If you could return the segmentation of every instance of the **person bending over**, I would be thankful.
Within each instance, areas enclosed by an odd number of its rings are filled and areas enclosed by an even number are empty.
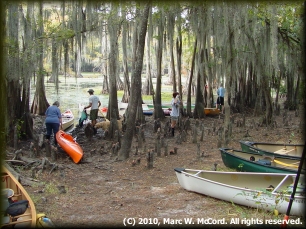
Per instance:
[[[62,118],[60,109],[58,108],[60,104],[59,103],[58,101],[55,101],[52,106],[49,106],[46,111],[45,113],[46,117],[45,122],[46,128],[47,130],[46,139],[50,140],[50,137],[53,131],[54,137],[54,144],[57,145],[56,134],[59,130],[60,127],[62,127]]]

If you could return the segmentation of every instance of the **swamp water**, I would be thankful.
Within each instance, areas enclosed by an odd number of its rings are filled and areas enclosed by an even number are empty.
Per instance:
[[[79,103],[86,107],[89,103],[89,93],[87,92],[89,88],[93,88],[95,92],[94,94],[98,96],[101,102],[101,107],[108,106],[108,101],[109,95],[104,95],[100,94],[102,88],[102,84],[103,78],[68,78],[60,77],[59,80],[60,81],[58,91],[57,91],[55,87],[55,83],[49,83],[45,78],[45,92],[47,100],[51,106],[55,101],[59,101],[60,105],[60,109],[62,113],[69,109],[71,110],[75,118],[74,123],[76,126],[80,117],[81,113],[79,110]],[[35,90],[35,84],[31,82],[31,86],[30,105],[31,105],[33,101]],[[119,102],[122,98],[118,98]]]
[[[85,106],[89,104],[89,93],[86,91],[90,88],[93,88],[95,92],[93,93],[98,96],[101,102],[101,107],[107,107],[108,103],[109,95],[101,94],[102,87],[103,83],[103,77],[89,78],[81,78],[67,77],[59,76],[59,82],[60,80],[58,92],[55,87],[55,83],[47,82],[50,77],[45,77],[45,92],[47,100],[51,106],[55,101],[59,101],[60,105],[60,109],[62,113],[69,109],[71,110],[73,114],[75,119],[73,124],[77,125],[81,115],[81,111],[79,111],[79,104]],[[30,107],[32,104],[36,87],[34,83],[35,82],[31,82],[30,97]],[[172,86],[167,86],[163,85],[163,91],[166,92],[171,91]],[[146,103],[152,103],[152,100],[144,101]],[[118,101],[121,102],[121,97],[118,96]],[[168,80],[168,77],[162,80],[164,81]],[[156,79],[153,79],[153,84],[155,83]],[[100,115],[102,115],[99,111]]]

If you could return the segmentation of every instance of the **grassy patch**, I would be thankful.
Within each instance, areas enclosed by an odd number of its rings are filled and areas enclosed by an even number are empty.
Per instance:
[[[39,195],[30,195],[30,197],[34,204],[36,206],[39,202],[41,198]]]
[[[48,183],[48,185],[47,183],[45,189],[46,193],[53,194],[58,194],[59,192],[59,191],[56,186],[56,185],[52,183]]]

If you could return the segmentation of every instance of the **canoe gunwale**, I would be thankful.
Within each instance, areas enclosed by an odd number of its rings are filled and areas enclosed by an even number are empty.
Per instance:
[[[285,173],[297,173],[297,169],[292,169],[287,166],[282,167],[278,166],[269,165],[261,164],[256,161],[247,160],[247,159],[233,153],[229,152],[229,150],[231,150],[235,152],[251,155],[264,157],[265,156],[270,157],[272,156],[264,155],[260,155],[254,152],[246,152],[238,150],[227,148],[219,148],[219,149],[221,153],[221,157],[223,162],[227,167],[235,169],[237,169],[240,167],[235,167],[235,168],[228,165],[229,164],[230,164],[229,160],[234,160],[243,161],[246,166],[257,167],[259,171],[263,169],[264,168],[268,170],[270,171],[268,172]],[[297,161],[297,159],[287,158],[277,158],[278,160],[285,159],[283,160],[288,160]],[[302,173],[306,173],[305,169],[302,169]],[[245,171],[250,172],[258,172],[256,171],[249,171],[245,170]],[[244,165],[243,169],[245,169]],[[227,158],[228,155],[229,159]]]
[[[30,221],[31,225],[31,229],[32,228],[36,227],[36,210],[35,205],[33,201],[30,196],[22,185],[13,175],[5,165],[3,165],[1,174],[2,176],[6,176],[3,181],[4,183],[5,181],[7,187],[5,188],[11,188],[6,180],[6,179],[10,179],[11,180],[9,183],[13,184],[17,187],[15,187],[19,192],[19,194],[15,193],[15,195],[22,198],[19,200],[28,200],[29,207],[28,207],[27,211],[23,214],[13,217],[9,216],[13,219],[24,217],[31,217],[31,218],[18,221],[11,222],[11,218],[9,223],[2,224],[2,220],[1,223],[1,227],[9,226],[19,224],[25,223]]]
[[[214,184],[224,187],[238,189],[242,191],[245,191],[257,193],[262,192],[262,190],[258,190],[240,187],[226,184],[215,181],[205,178],[199,176],[199,174],[203,172],[208,173],[217,173],[238,175],[242,175],[242,173],[240,172],[221,172],[215,171],[197,170],[178,168],[174,168],[175,172],[183,174],[187,176],[190,176],[203,181]],[[278,185],[278,186],[274,188],[273,192],[270,193],[276,195],[279,194],[277,190],[284,182],[290,176],[295,178],[297,174],[279,173],[266,173],[258,172],[260,173],[256,173],[256,175],[267,175],[284,176],[284,177]],[[243,175],[252,175],[255,173],[253,172],[243,172]],[[187,172],[185,170],[198,172],[195,174],[191,174]],[[286,196],[290,197],[290,194]]]
[[[263,210],[272,211],[276,209],[281,213],[285,214],[291,197],[290,191],[286,191],[295,180],[297,175],[296,174],[280,173],[269,173],[261,172],[263,173],[251,172],[234,172],[212,171],[187,169],[175,168],[175,172],[180,185],[186,190],[215,198],[221,200],[257,209],[262,208]],[[305,214],[305,198],[304,193],[297,192],[291,210],[291,215],[304,216]],[[269,189],[269,184],[273,184],[276,188],[272,191],[268,191],[267,186]],[[247,185],[245,180],[250,181],[251,188],[243,187]],[[253,181],[250,180],[249,176],[254,177]],[[204,175],[199,176],[200,172]]]
[[[68,109],[63,113],[62,114],[62,130],[66,130],[67,129],[74,124],[74,116],[71,110],[69,109]],[[68,112],[68,117],[67,115]]]
[[[294,155],[290,154],[293,150],[298,150],[299,147],[303,148],[305,144],[298,144],[300,143],[295,144],[291,144],[273,143],[262,142],[246,141],[240,140],[239,143],[241,147],[242,150],[248,152],[254,152],[258,154],[266,154],[271,156],[272,155],[277,158],[284,158],[301,159],[301,156]],[[265,146],[276,147],[285,147],[280,149],[275,149],[275,151],[268,150],[264,148]],[[286,151],[285,151],[286,147],[289,147],[293,149]],[[301,151],[302,153],[302,149],[300,149]]]

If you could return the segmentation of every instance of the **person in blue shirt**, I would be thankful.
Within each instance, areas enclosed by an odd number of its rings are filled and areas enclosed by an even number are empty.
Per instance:
[[[55,101],[52,106],[49,106],[46,111],[45,113],[46,117],[45,122],[46,128],[47,130],[46,139],[50,140],[50,138],[53,131],[54,137],[54,144],[57,145],[56,134],[59,130],[59,129],[62,125],[62,118],[60,110],[58,107],[60,105],[58,101]]]
[[[219,104],[221,107],[222,105],[222,112],[224,115],[224,101],[225,89],[224,89],[222,84],[220,84],[220,86],[217,90],[217,94],[218,96],[216,106],[217,109]]]
[[[174,130],[179,117],[180,107],[180,103],[181,103],[179,98],[179,94],[178,92],[174,92],[173,95],[172,102],[171,100],[172,109],[170,114],[171,120],[171,124],[172,136],[174,136]]]

